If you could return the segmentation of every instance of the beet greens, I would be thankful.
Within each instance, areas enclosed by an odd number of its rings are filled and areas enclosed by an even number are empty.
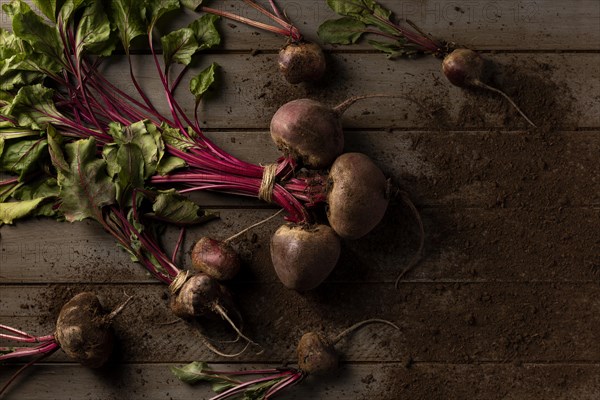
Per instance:
[[[376,49],[387,54],[388,58],[406,57],[411,58],[421,55],[428,54],[443,59],[442,68],[444,75],[453,85],[463,88],[478,88],[498,94],[505,98],[514,109],[532,126],[537,127],[506,93],[484,82],[489,75],[483,58],[473,50],[458,47],[455,43],[446,42],[436,39],[424,32],[409,20],[396,22],[391,11],[381,6],[374,0],[326,0],[329,7],[343,18],[328,20],[322,23],[318,30],[319,37],[326,43],[347,45],[355,43],[364,36],[379,37],[383,40],[368,39],[367,43]]]
[[[150,178],[190,164],[218,182],[232,181],[235,188],[247,186],[242,173],[258,174],[261,168],[236,159],[212,144],[203,134],[196,115],[195,122],[190,121],[174,98],[174,92],[195,53],[220,44],[220,37],[214,23],[218,17],[206,14],[189,25],[160,37],[163,63],[154,48],[154,29],[160,17],[180,8],[179,0],[147,1],[144,8],[137,2],[118,0],[103,8],[102,2],[65,3],[60,9],[49,9],[44,2],[38,2],[47,19],[40,17],[25,2],[14,0],[2,8],[12,19],[13,33],[0,31],[0,52],[7,56],[1,78],[4,83],[0,104],[0,171],[19,176],[1,182],[0,221],[5,224],[30,215],[52,216],[72,222],[90,218],[99,222],[136,261],[142,264],[155,278],[171,286],[172,299],[205,297],[209,302],[201,307],[187,307],[189,314],[176,313],[180,317],[191,320],[212,314],[220,316],[244,339],[238,326],[240,319],[226,288],[215,283],[212,298],[201,291],[205,288],[186,284],[199,277],[180,270],[157,242],[157,231],[162,221],[183,226],[200,223],[215,217],[173,190],[156,191],[146,185]],[[162,116],[139,85],[134,75],[129,48],[132,39],[146,36],[171,116]],[[130,78],[139,95],[139,100],[125,93],[102,75],[99,65],[121,45],[129,61]],[[190,89],[198,102],[214,81],[216,64],[191,79]],[[171,84],[171,75],[175,63],[185,67]],[[182,310],[176,300],[171,302],[173,310]]]
[[[216,15],[204,15],[189,25],[160,37],[163,59],[162,65],[154,46],[154,26],[163,15],[179,8],[179,2],[172,0],[155,4],[149,2],[144,15],[134,3],[121,0],[113,2],[108,14],[96,5],[83,3],[77,11],[82,15],[79,19],[65,6],[58,12],[47,16],[56,25],[48,24],[23,2],[16,0],[2,8],[13,20],[13,34],[2,30],[3,50],[12,57],[7,62],[7,70],[1,78],[6,79],[4,96],[0,98],[3,142],[8,142],[0,152],[2,170],[21,174],[19,183],[27,178],[38,178],[43,182],[47,177],[30,176],[35,168],[47,145],[46,131],[50,125],[66,140],[93,138],[106,159],[117,156],[112,150],[115,143],[127,141],[140,130],[146,130],[159,148],[155,165],[140,177],[155,184],[186,183],[192,190],[214,190],[241,195],[261,197],[286,209],[289,221],[306,222],[310,218],[303,204],[304,196],[295,196],[274,181],[290,177],[296,168],[293,160],[282,159],[274,169],[248,163],[232,156],[212,143],[203,133],[198,120],[197,107],[203,95],[215,81],[216,63],[190,79],[190,90],[196,98],[195,117],[193,121],[186,115],[174,97],[174,91],[182,80],[192,58],[198,51],[216,46],[221,42],[215,25]],[[130,50],[131,40],[146,36],[170,112],[167,117],[159,113],[137,81],[133,71]],[[102,75],[99,66],[120,44],[129,60],[129,76],[140,98],[132,97]],[[35,214],[40,204],[33,201],[39,198],[22,198],[29,203],[20,203],[21,211],[15,215]],[[185,67],[171,82],[171,76],[175,63]],[[169,176],[165,175],[185,167],[187,172]],[[13,159],[18,159],[18,169],[7,163]],[[18,147],[12,156],[12,142]],[[22,138],[26,135],[32,138],[26,141]],[[8,216],[2,220],[12,221]]]

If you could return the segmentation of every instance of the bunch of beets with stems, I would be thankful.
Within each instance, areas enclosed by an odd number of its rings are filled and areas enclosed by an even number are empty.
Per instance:
[[[265,166],[245,162],[220,149],[202,132],[197,111],[203,96],[214,82],[218,67],[214,63],[190,80],[190,90],[197,100],[193,120],[185,114],[174,95],[196,53],[220,44],[215,15],[206,14],[184,27],[160,37],[163,63],[155,49],[155,26],[160,19],[181,7],[179,0],[137,2],[130,0],[68,2],[57,8],[56,4],[39,0],[32,1],[47,18],[42,18],[21,0],[14,0],[2,7],[12,21],[13,32],[0,31],[0,51],[3,65],[0,78],[0,171],[15,175],[0,182],[0,215],[4,224],[26,216],[44,215],[73,222],[92,217],[117,240],[118,244],[160,281],[171,286],[171,310],[186,321],[213,315],[223,318],[248,344],[256,344],[241,332],[239,315],[228,289],[206,273],[191,273],[177,268],[175,260],[182,242],[184,227],[214,218],[182,195],[193,191],[208,190],[260,198],[284,209],[287,222],[272,236],[271,251],[277,274],[286,286],[301,291],[312,289],[323,281],[338,261],[341,238],[356,239],[366,234],[381,220],[393,191],[387,178],[367,156],[357,153],[343,154],[343,134],[339,118],[348,106],[365,95],[353,98],[332,109],[306,98],[285,104],[273,117],[270,134],[285,154],[275,163]],[[146,36],[170,115],[161,114],[136,80],[130,43]],[[138,96],[130,95],[102,74],[102,63],[120,47],[129,63],[129,76]],[[10,327],[1,326],[19,341],[40,344],[33,351],[43,357],[59,348],[56,336],[36,337]],[[167,255],[156,238],[161,226],[155,222],[168,222],[183,227],[172,256]],[[319,223],[316,208],[327,203],[329,224]],[[302,39],[290,25],[287,32],[295,43]],[[327,155],[310,153],[314,149],[328,149]],[[8,353],[18,356],[31,354],[25,350]],[[298,142],[298,137],[309,135],[308,143]],[[283,21],[282,15],[271,1],[276,16]],[[174,78],[175,63],[183,66]],[[289,385],[302,376],[293,373]],[[185,188],[177,191],[168,188],[174,184]]]

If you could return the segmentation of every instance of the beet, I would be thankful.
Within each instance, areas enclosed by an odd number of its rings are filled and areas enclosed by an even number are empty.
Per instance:
[[[272,138],[279,149],[287,156],[301,161],[305,165],[316,169],[327,168],[338,155],[342,153],[344,144],[343,132],[341,122],[335,111],[319,102],[309,99],[298,99],[287,103],[278,109],[271,121],[270,130]]]
[[[183,319],[189,320],[201,317],[214,317],[221,314],[216,310],[224,307],[234,310],[232,294],[215,279],[206,274],[200,273],[194,275],[188,276],[184,283],[178,288],[173,289],[170,305],[172,310],[175,315]]]
[[[351,97],[333,108],[327,106],[317,101],[305,98],[290,101],[279,108],[272,118],[270,125],[271,138],[286,157],[290,157],[313,169],[321,169],[328,168],[335,159],[343,152],[344,144],[344,136],[341,121],[341,117],[346,110],[358,100],[374,97],[393,97],[388,95],[375,94]]]
[[[319,333],[309,332],[302,336],[297,346],[297,356],[299,369],[308,374],[319,375],[330,373],[337,370],[339,362],[339,355],[327,337]]]
[[[192,265],[195,271],[204,273],[218,280],[227,280],[231,279],[239,272],[241,265],[241,261],[238,254],[228,242],[221,241],[206,237],[201,237],[196,243],[192,250],[191,257]]]
[[[322,334],[317,332],[308,332],[302,336],[297,346],[298,367],[304,374],[311,375],[323,375],[333,372],[338,368],[339,362],[339,356],[334,346],[344,338],[366,325],[376,323],[384,324],[392,327],[397,330],[401,330],[398,326],[389,321],[381,319],[369,319],[357,323],[346,329],[333,338],[329,338]]]
[[[386,211],[389,201],[389,189],[390,185],[383,173],[373,162],[369,157],[361,153],[345,153],[337,158],[333,164],[329,174],[329,189],[327,195],[328,203],[327,216],[332,229],[343,239],[357,239],[367,234],[380,222]]]
[[[98,297],[90,292],[84,292],[75,296],[62,307],[56,325],[56,339],[68,357],[86,366],[96,368],[105,364],[111,355],[114,343],[114,334],[111,328],[111,316],[104,311]]]
[[[337,263],[341,249],[340,239],[328,225],[303,226],[286,224],[281,226],[272,236],[270,247],[271,256],[274,268],[279,279],[286,287],[299,291],[306,291],[315,288],[327,278]]]
[[[485,60],[477,52],[467,49],[456,49],[444,58],[442,65],[442,70],[447,79],[455,86],[466,88],[473,86],[477,86],[477,81],[481,81],[485,79]]]
[[[191,275],[186,272],[182,272],[175,279],[170,287],[171,292],[170,305],[171,309],[176,316],[188,321],[192,321],[198,318],[203,317],[211,319],[222,318],[231,326],[238,335],[253,345],[258,345],[242,333],[240,329],[230,316],[233,315],[241,321],[241,316],[234,302],[233,297],[227,288],[221,284],[215,279],[206,274],[197,274]]]
[[[453,51],[444,58],[442,64],[442,70],[447,79],[454,85],[463,88],[475,87],[484,89],[498,94],[505,98],[521,115],[532,127],[537,127],[514,102],[509,96],[502,91],[485,83],[487,77],[486,62],[478,53],[472,50],[463,48],[460,48]]]
[[[279,53],[278,62],[279,68],[287,81],[292,84],[297,84],[303,82],[312,82],[320,80],[323,76],[326,70],[326,63],[325,56],[320,46],[316,43],[304,41],[298,42],[291,42],[281,49]]]

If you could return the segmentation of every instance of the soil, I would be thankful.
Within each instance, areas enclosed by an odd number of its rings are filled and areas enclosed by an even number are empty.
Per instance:
[[[236,245],[245,263],[240,276],[227,284],[235,294],[245,322],[244,333],[266,346],[261,356],[249,351],[235,361],[294,363],[296,342],[304,332],[315,331],[332,336],[361,319],[375,317],[387,319],[401,326],[402,332],[369,327],[338,344],[343,361],[386,363],[380,376],[374,371],[358,378],[361,384],[374,390],[367,398],[395,399],[402,398],[421,399],[502,398],[518,388],[524,399],[566,394],[590,377],[579,369],[550,364],[582,360],[585,364],[600,359],[597,334],[600,324],[598,306],[600,259],[598,255],[598,210],[589,207],[598,202],[591,177],[597,169],[597,139],[574,138],[558,131],[574,129],[577,113],[571,109],[571,95],[566,87],[550,79],[553,67],[516,57],[511,63],[498,64],[489,82],[507,93],[539,127],[533,130],[500,96],[480,90],[464,90],[459,114],[451,113],[439,96],[417,99],[432,132],[406,133],[414,143],[412,148],[438,175],[426,176],[396,172],[397,154],[386,169],[411,192],[425,220],[427,240],[424,261],[404,279],[397,291],[392,285],[396,275],[414,253],[418,241],[413,216],[398,202],[389,207],[385,220],[364,240],[344,242],[340,264],[321,287],[304,294],[282,288],[270,265],[269,240],[273,227],[262,227]],[[119,344],[115,362],[186,362],[199,359],[224,361],[206,350],[198,336],[199,329],[210,338],[232,338],[231,330],[224,324],[201,321],[200,328],[177,321],[168,308],[167,288],[159,284],[121,284],[105,285],[50,285],[35,304],[42,309],[39,322],[45,326],[54,322],[62,305],[78,292],[90,289],[100,294],[107,309],[118,305],[127,293],[135,299],[113,323]],[[304,85],[284,88],[267,81],[255,95],[273,109],[296,97],[311,97],[330,103],[343,100],[346,90],[335,66],[323,87]],[[502,131],[487,128],[485,136],[463,132],[487,126],[490,118],[499,118]],[[223,345],[224,352],[239,350],[237,344]],[[106,281],[114,281],[113,270],[106,268]],[[393,128],[380,134],[396,134]],[[382,160],[384,155],[375,153],[374,158]],[[331,88],[339,98],[331,99]]]
[[[526,60],[516,57],[508,63],[494,62],[493,54],[486,57],[486,69],[489,75],[484,82],[502,91],[510,97],[537,127],[533,129],[514,108],[499,95],[481,88],[470,88],[461,90],[464,97],[456,118],[450,115],[448,104],[440,100],[449,97],[430,95],[418,100],[423,106],[420,110],[422,119],[429,122],[429,128],[440,130],[463,130],[466,126],[471,129],[488,125],[491,119],[496,126],[503,126],[502,131],[519,130],[526,130],[543,136],[561,130],[575,130],[577,115],[572,111],[573,97],[565,83],[559,84],[552,79],[553,65],[535,60]],[[443,91],[448,82],[437,81],[436,85]]]

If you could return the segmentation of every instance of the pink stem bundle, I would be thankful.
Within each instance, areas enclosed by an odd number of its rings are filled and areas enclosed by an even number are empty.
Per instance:
[[[274,26],[241,16],[227,11],[201,6],[198,10],[208,13],[216,15],[260,29],[291,38],[295,42],[302,41],[302,36],[297,27],[290,23],[288,19],[279,9],[273,0],[269,0],[273,11],[271,12],[253,0],[242,0],[247,4],[276,23],[279,26]]]
[[[34,346],[6,347],[0,347],[0,362],[12,359],[23,358],[33,356],[37,356],[37,358],[27,363],[16,372],[10,378],[0,389],[0,396],[17,377],[21,373],[30,366],[55,352],[60,346],[56,340],[54,335],[36,336],[6,325],[0,324],[0,331],[10,332],[8,334],[0,333],[0,338],[9,341],[21,343],[34,343],[38,345]]]

